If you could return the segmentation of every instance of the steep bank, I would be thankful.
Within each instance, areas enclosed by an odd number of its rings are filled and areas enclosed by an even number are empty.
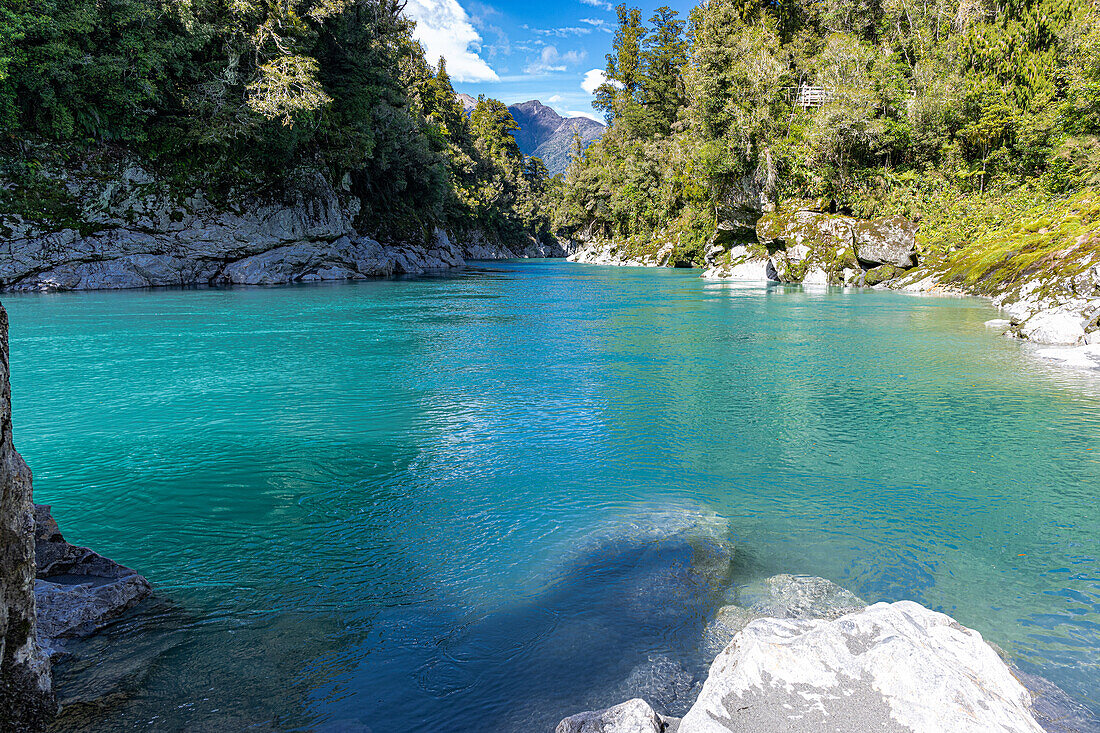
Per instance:
[[[56,712],[49,661],[38,646],[36,634],[36,609],[34,587],[36,571],[31,471],[13,446],[9,373],[7,311],[0,305],[0,443],[0,729],[7,731],[32,731],[41,729]]]
[[[920,267],[890,285],[899,289],[931,292],[947,290],[989,297],[1007,316],[1002,322],[989,324],[1011,336],[1040,344],[1091,347],[1100,342],[1100,196],[1094,188],[1088,188],[1073,195],[1055,196],[1025,191],[1010,196],[966,199],[943,206],[939,217],[930,217],[921,230],[923,252]],[[1081,348],[1089,354],[1096,349]]]
[[[92,635],[112,620],[152,594],[151,584],[141,575],[85,547],[74,546],[64,539],[48,507],[32,503],[32,474],[12,443],[11,398],[9,375],[7,311],[0,304],[0,422],[3,432],[0,441],[0,730],[30,732],[44,729],[57,713],[50,662],[57,655],[64,655],[67,640]]]
[[[565,247],[555,240],[528,237],[510,245],[477,229],[453,236],[439,229],[425,242],[384,244],[358,233],[353,225],[362,203],[346,189],[332,186],[319,174],[302,174],[284,189],[271,195],[241,194],[215,203],[198,190],[182,196],[177,188],[134,162],[119,162],[108,175],[56,170],[57,195],[66,205],[46,223],[6,215],[0,222],[0,288],[17,291],[83,290],[193,285],[260,285],[307,281],[361,279],[462,267],[466,260],[565,256]]]

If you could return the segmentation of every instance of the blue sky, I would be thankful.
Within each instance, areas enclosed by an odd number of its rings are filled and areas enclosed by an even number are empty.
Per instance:
[[[482,93],[510,104],[537,98],[566,116],[593,115],[591,90],[599,83],[613,39],[617,19],[612,2],[600,0],[407,0],[406,12],[417,24],[415,34],[432,62],[443,55],[456,91],[476,96]],[[646,21],[661,2],[638,3]],[[691,5],[682,0],[667,3],[685,16]]]

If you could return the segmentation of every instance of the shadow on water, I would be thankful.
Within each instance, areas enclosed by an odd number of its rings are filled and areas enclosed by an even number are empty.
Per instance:
[[[575,553],[546,586],[506,608],[470,618],[457,613],[428,640],[416,635],[423,630],[391,618],[389,624],[399,637],[393,641],[410,650],[401,666],[372,662],[372,648],[360,647],[355,654],[362,661],[355,670],[319,693],[326,704],[317,731],[363,730],[384,720],[387,730],[522,731],[551,730],[562,717],[582,710],[603,707],[634,697],[646,697],[659,712],[682,716],[697,694],[710,660],[703,657],[701,647],[704,628],[729,591],[736,569],[747,569],[727,537],[686,531],[661,536],[607,537]],[[363,707],[364,695],[354,695],[343,704],[332,700],[342,694],[397,686],[393,675],[412,673],[415,689],[393,698],[381,698]]]

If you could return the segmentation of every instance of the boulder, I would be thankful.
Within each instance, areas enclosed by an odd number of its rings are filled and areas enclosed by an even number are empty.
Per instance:
[[[813,211],[801,210],[793,212],[774,212],[766,214],[757,222],[756,231],[758,240],[770,250],[784,249],[791,251],[799,247],[805,247],[810,252],[826,254],[848,249],[852,246],[852,229],[858,220],[847,216],[821,213]]]
[[[780,279],[774,263],[770,258],[755,257],[738,260],[734,260],[729,264],[717,265],[705,271],[703,277],[707,279],[719,279],[752,282],[776,282]]]
[[[855,220],[852,226],[853,244],[856,256],[862,264],[871,266],[888,265],[904,269],[912,268],[916,263],[916,237],[917,225],[902,217],[894,217],[868,220]]]
[[[902,274],[903,270],[893,265],[885,264],[864,271],[862,284],[866,286],[873,286],[893,279]]]
[[[1030,710],[1031,696],[993,649],[978,634],[946,616],[907,600],[891,604],[881,603],[834,620],[760,619],[747,625],[714,661],[699,697],[680,724],[679,733],[714,733],[792,730],[808,733],[844,731],[876,731],[906,733],[929,731],[1041,733],[1042,729]]]
[[[829,277],[825,270],[818,266],[811,266],[807,271],[802,280],[802,285],[819,286],[827,286],[829,283]]]
[[[36,639],[35,595],[33,589],[35,570],[34,520],[32,510],[32,476],[30,470],[14,447],[12,435],[11,392],[9,381],[8,321],[5,309],[0,305],[0,731],[37,731],[45,728],[57,710],[52,688],[52,677],[48,658],[41,650]]]
[[[34,586],[37,608],[38,634],[43,645],[52,651],[56,639],[89,635],[151,594],[152,588],[148,581],[136,572],[96,553],[90,549],[69,544],[61,534],[48,505],[34,505],[34,533],[37,576]]]
[[[663,719],[642,699],[636,698],[603,710],[582,712],[564,719],[556,726],[555,733],[671,733],[676,730],[676,721],[672,719]]]
[[[1086,320],[1079,311],[1071,307],[1040,310],[1021,321],[1014,320],[1011,331],[1017,337],[1041,344],[1060,345],[1076,345],[1086,343]]]

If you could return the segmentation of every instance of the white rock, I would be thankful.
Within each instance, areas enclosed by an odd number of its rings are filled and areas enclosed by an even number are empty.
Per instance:
[[[804,733],[855,731],[970,733],[1042,733],[1030,710],[1031,696],[978,632],[965,628],[947,616],[905,600],[892,604],[881,603],[833,621],[762,619],[750,623],[714,661],[699,698],[681,722],[680,733],[730,733],[734,731],[797,731]]]
[[[799,243],[789,247],[786,249],[786,253],[789,260],[793,262],[800,262],[806,259],[810,254],[811,250],[807,245]]]
[[[1073,345],[1085,343],[1085,322],[1080,313],[1068,308],[1051,309],[1039,311],[1017,326],[1016,330],[1019,336],[1035,343],[1057,345]]]
[[[707,279],[719,279],[752,282],[759,282],[778,281],[779,277],[774,264],[770,258],[752,258],[735,264],[717,266],[704,272],[703,277]]]
[[[828,276],[824,269],[818,266],[811,266],[808,270],[802,281],[802,285],[821,286],[828,286]]]
[[[1061,347],[1041,349],[1035,352],[1038,357],[1059,362],[1063,366],[1075,368],[1090,369],[1100,369],[1100,344],[1090,344],[1081,346],[1067,347]]]
[[[636,698],[604,710],[583,712],[564,719],[555,727],[555,733],[662,733],[663,727],[662,720],[644,700]]]

